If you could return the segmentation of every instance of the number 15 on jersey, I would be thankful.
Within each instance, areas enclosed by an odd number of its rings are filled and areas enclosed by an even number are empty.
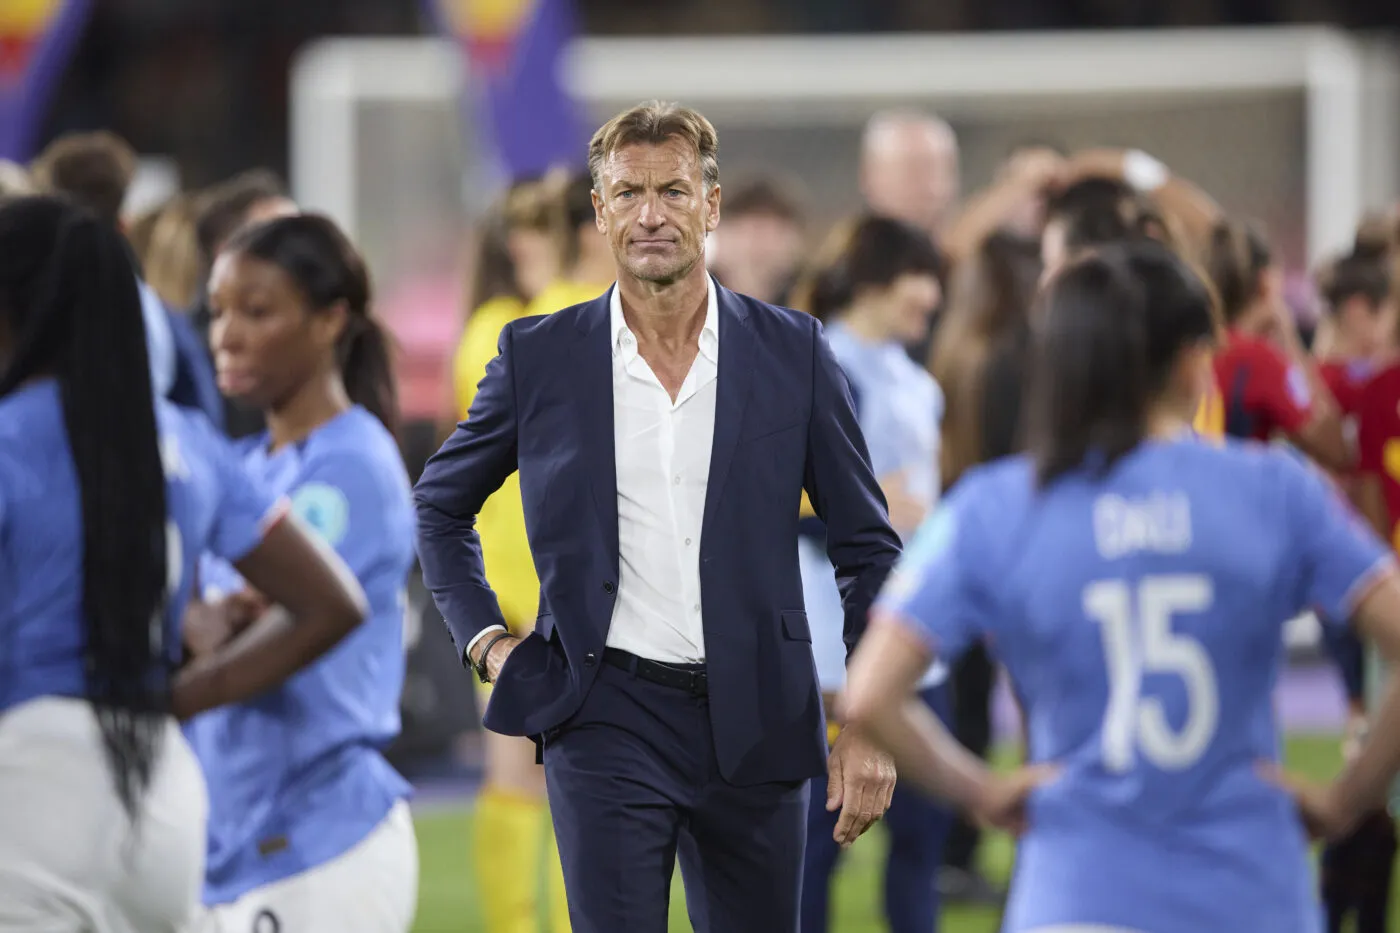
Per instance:
[[[1209,655],[1198,640],[1173,630],[1173,620],[1180,615],[1206,612],[1214,600],[1211,580],[1203,575],[1148,576],[1134,584],[1120,579],[1093,582],[1083,592],[1083,610],[1101,627],[1110,695],[1102,727],[1102,752],[1105,769],[1118,774],[1133,769],[1139,754],[1155,767],[1172,772],[1190,767],[1204,754],[1216,732],[1219,716],[1217,677]],[[1163,699],[1143,693],[1143,678],[1153,673],[1178,677],[1185,688],[1186,712],[1180,729],[1173,728]]]

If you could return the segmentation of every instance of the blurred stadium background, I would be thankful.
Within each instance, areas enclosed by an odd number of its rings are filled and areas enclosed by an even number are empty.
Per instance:
[[[512,145],[567,146],[611,113],[642,98],[674,98],[702,109],[720,129],[724,177],[780,176],[799,192],[810,241],[858,206],[857,161],[861,125],[878,108],[911,107],[945,116],[958,134],[964,194],[985,186],[1011,150],[1029,144],[1131,147],[1148,151],[1213,194],[1229,211],[1263,219],[1292,271],[1300,316],[1316,313],[1305,275],[1316,260],[1347,245],[1364,209],[1394,205],[1400,192],[1400,4],[1384,0],[617,0],[209,0],[0,0],[0,121],[9,158],[22,160],[65,131],[107,128],[128,139],[143,157],[128,208],[132,213],[258,165],[283,173],[297,202],[337,218],[365,251],[377,281],[380,314],[398,335],[406,416],[405,454],[413,472],[433,446],[443,409],[448,361],[462,324],[462,290],[473,225],[512,171],[502,154]],[[419,931],[478,930],[466,843],[479,756],[476,697],[429,599],[415,584],[409,623],[410,674],[403,700],[405,730],[392,758],[417,785],[423,860]],[[1323,776],[1335,768],[1345,704],[1334,674],[1317,653],[1315,621],[1304,617],[1289,631],[1294,663],[1278,694],[1294,765]],[[877,835],[857,846],[835,899],[839,931],[878,931]],[[995,911],[953,908],[945,926],[954,933],[995,930]],[[563,96],[541,101],[502,77],[525,69]],[[1011,849],[1003,838],[983,851],[989,873],[1005,878]],[[1013,708],[1003,690],[997,702],[997,734],[1014,736]],[[686,929],[678,896],[673,929]]]

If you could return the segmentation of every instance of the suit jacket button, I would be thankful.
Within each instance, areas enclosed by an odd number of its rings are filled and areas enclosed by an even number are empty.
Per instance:
[[[612,594],[614,591],[614,584],[610,581],[606,581],[603,585],[603,589],[605,593]]]
[[[597,662],[597,655],[591,652],[585,655],[584,660],[585,666],[591,667],[595,666]]]

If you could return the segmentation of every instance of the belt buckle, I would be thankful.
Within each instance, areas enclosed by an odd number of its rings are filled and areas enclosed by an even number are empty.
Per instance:
[[[708,692],[707,687],[707,671],[696,671],[691,674],[689,690],[692,696],[697,698],[707,696]]]

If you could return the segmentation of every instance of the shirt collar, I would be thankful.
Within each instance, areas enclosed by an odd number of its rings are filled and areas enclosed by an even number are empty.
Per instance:
[[[716,284],[711,276],[707,274],[707,301],[705,318],[699,340],[699,351],[712,362],[718,362],[718,298]],[[623,314],[619,288],[614,284],[609,296],[612,349],[614,355],[629,349],[635,352],[635,338],[628,327]]]

